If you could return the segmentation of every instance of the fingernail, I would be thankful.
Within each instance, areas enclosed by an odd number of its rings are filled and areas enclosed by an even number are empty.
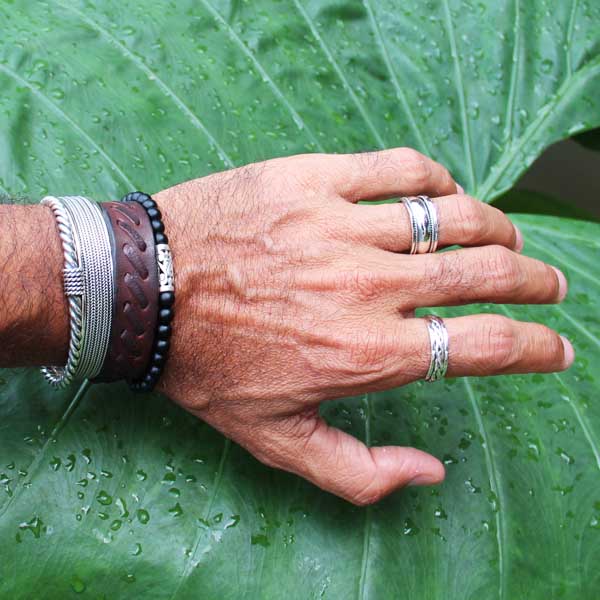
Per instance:
[[[516,252],[520,252],[523,250],[524,244],[524,239],[522,233],[519,228],[515,225],[514,224],[515,234],[516,234],[515,249]]]
[[[440,479],[433,474],[427,473],[421,473],[417,475],[407,483],[407,486],[411,486],[430,485],[436,484],[440,482]]]
[[[562,340],[564,348],[564,361],[563,365],[565,369],[569,368],[572,364],[574,360],[575,356],[574,348],[570,342],[566,337],[561,335]]]
[[[564,275],[560,270],[555,267],[552,267],[556,273],[559,283],[559,290],[558,301],[560,302],[567,296],[568,286],[567,281]]]
[[[457,183],[456,182],[457,193],[463,195],[465,192],[463,187]]]

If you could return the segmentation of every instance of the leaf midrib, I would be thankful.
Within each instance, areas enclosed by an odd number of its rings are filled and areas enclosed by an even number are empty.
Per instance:
[[[86,379],[80,386],[72,399],[68,402],[43,445],[38,450],[28,467],[29,479],[30,484],[34,478],[39,472],[39,468],[51,443],[55,441],[66,425],[89,389],[91,385],[90,381]],[[9,508],[21,495],[25,488],[25,481],[17,487],[6,503],[0,510],[0,520],[7,513]]]

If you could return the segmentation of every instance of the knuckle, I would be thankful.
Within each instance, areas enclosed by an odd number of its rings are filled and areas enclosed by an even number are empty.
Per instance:
[[[341,274],[341,288],[352,295],[360,302],[368,302],[379,299],[381,293],[381,282],[379,277],[373,270],[361,268],[357,268],[354,270]]]
[[[524,282],[524,274],[521,268],[518,257],[515,253],[503,246],[498,245],[494,245],[487,248],[487,256],[485,260],[486,264],[482,266],[482,272],[490,275],[490,282],[495,291],[502,292],[516,292],[521,288]]]
[[[345,363],[348,365],[349,371],[361,375],[373,375],[377,378],[384,371],[389,361],[392,350],[384,340],[384,337],[380,333],[372,331],[366,331],[355,334],[344,346],[346,355]]]
[[[304,153],[291,156],[273,159],[265,162],[273,167],[273,171],[282,183],[288,187],[290,182],[295,183],[302,189],[308,192],[326,189],[330,175],[330,171],[327,166],[330,162],[331,156],[324,153]]]
[[[447,292],[464,287],[465,280],[469,275],[464,268],[463,262],[458,252],[450,252],[437,255],[433,261],[431,271],[425,280],[428,281],[432,289],[443,292]]]
[[[488,221],[485,216],[485,211],[482,203],[471,197],[466,196],[457,198],[454,223],[461,238],[465,243],[475,244],[485,239],[488,232]]]
[[[480,355],[484,364],[484,368],[492,366],[499,370],[503,370],[512,366],[518,359],[518,346],[516,332],[512,322],[508,318],[497,315],[489,318],[482,328],[480,336],[481,342]]]
[[[425,156],[420,152],[413,148],[407,147],[398,149],[403,162],[412,163],[423,162],[421,161],[427,160]]]
[[[411,158],[406,160],[406,167],[405,165],[406,172],[412,182],[417,189],[421,190],[426,188],[430,182],[432,174],[432,168],[430,160],[418,152],[416,156],[411,156]]]

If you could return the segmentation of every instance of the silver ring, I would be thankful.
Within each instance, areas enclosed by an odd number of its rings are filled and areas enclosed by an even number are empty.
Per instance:
[[[447,330],[442,319],[434,315],[429,315],[426,318],[430,344],[431,355],[429,368],[424,381],[431,382],[436,381],[444,377],[447,371],[449,359],[449,338]]]
[[[400,199],[405,206],[409,217],[411,229],[411,241],[410,254],[419,254],[435,252],[437,248],[439,235],[439,224],[436,206],[428,196],[421,195],[414,197],[405,197]]]

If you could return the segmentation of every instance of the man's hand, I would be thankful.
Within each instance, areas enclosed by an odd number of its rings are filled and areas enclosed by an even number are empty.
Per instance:
[[[517,253],[522,245],[520,234],[501,211],[464,195],[445,168],[412,150],[403,148],[355,155],[303,155],[266,161],[181,184],[155,195],[162,211],[174,258],[176,285],[174,332],[167,368],[158,387],[171,398],[242,445],[267,464],[299,474],[323,488],[358,504],[372,503],[400,486],[440,483],[445,471],[439,460],[417,449],[397,447],[368,447],[350,435],[329,426],[317,415],[320,401],[399,386],[424,377],[431,357],[425,321],[413,317],[416,307],[466,304],[474,302],[551,303],[562,301],[566,293],[565,277],[552,267]],[[571,344],[543,325],[516,322],[494,314],[445,319],[450,338],[449,376],[484,375],[565,370],[574,359]],[[440,246],[473,246],[437,254],[407,255],[411,237],[407,212],[403,204],[356,204],[360,201],[412,194],[427,194],[435,198],[440,222]]]

